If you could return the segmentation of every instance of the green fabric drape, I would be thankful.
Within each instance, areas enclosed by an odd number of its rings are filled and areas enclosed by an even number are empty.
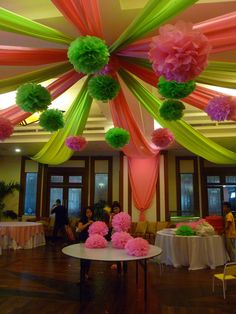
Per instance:
[[[202,157],[214,163],[225,164],[236,164],[236,153],[233,152],[221,146],[202,135],[201,133],[194,129],[183,120],[173,121],[167,121],[160,117],[159,112],[159,108],[161,104],[161,100],[158,99],[154,96],[141,85],[134,77],[124,70],[119,70],[119,74],[128,87],[138,100],[152,116],[155,120],[159,122],[162,126],[167,128],[171,130],[175,137],[176,141],[193,153]]]
[[[150,0],[147,4],[143,9],[140,14],[111,46],[110,48],[110,52],[116,51],[139,39],[165,22],[196,2],[199,0],[174,0],[176,1],[170,0]]]
[[[82,88],[65,115],[65,125],[63,129],[61,129],[52,135],[50,139],[44,146],[35,156],[31,157],[35,161],[46,164],[60,164],[68,160],[72,155],[73,151],[66,147],[64,143],[66,138],[69,136],[73,136],[75,135],[82,134],[86,124],[92,102],[92,98],[88,94],[87,86],[88,78]]]
[[[0,8],[0,29],[4,31],[16,33],[38,38],[49,41],[66,44],[69,44],[73,39],[58,31],[52,28],[31,20],[29,19],[2,8]]]
[[[48,67],[38,70],[33,71],[28,73],[21,74],[16,76],[1,80],[0,83],[0,94],[5,93],[16,90],[22,84],[30,82],[39,83],[55,77],[72,69],[74,67],[68,62],[64,62],[66,63],[61,63],[57,65]]]

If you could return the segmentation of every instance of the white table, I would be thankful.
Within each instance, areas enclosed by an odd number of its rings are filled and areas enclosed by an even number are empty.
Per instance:
[[[189,266],[189,270],[193,270],[202,269],[208,267],[214,270],[216,266],[224,265],[228,259],[228,255],[226,251],[223,237],[216,235],[203,237],[199,236],[177,236],[174,229],[164,229],[157,232],[156,236],[155,243],[158,247],[162,248],[163,251],[160,257],[161,262],[167,265],[171,265],[175,267]]]
[[[85,247],[83,243],[78,244],[74,244],[63,248],[62,251],[66,255],[77,258],[82,259],[101,261],[109,262],[120,261],[134,261],[139,262],[143,261],[142,265],[144,269],[144,292],[145,306],[147,299],[147,265],[146,261],[151,258],[160,255],[162,251],[158,246],[150,245],[149,253],[145,256],[141,256],[139,257],[127,255],[126,251],[121,249],[115,249],[110,244],[107,248],[97,249],[90,249]],[[138,280],[138,266],[136,262],[136,280]]]
[[[43,225],[41,223],[31,222],[22,222],[9,221],[5,222],[0,222],[0,246],[4,249],[10,248],[17,249],[21,248],[26,249],[30,249],[38,246],[45,245],[45,238]]]

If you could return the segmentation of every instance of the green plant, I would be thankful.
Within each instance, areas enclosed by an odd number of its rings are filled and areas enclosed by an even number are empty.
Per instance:
[[[0,217],[4,208],[5,208],[4,199],[7,195],[11,194],[16,190],[20,191],[20,184],[15,182],[13,182],[5,183],[4,181],[0,181]]]

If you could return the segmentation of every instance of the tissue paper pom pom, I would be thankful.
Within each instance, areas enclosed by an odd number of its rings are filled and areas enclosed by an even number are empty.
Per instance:
[[[174,98],[178,99],[186,97],[193,92],[196,86],[195,81],[191,80],[187,82],[183,83],[179,83],[175,81],[166,81],[164,77],[160,77],[159,81],[157,85],[159,93],[164,97],[167,98]]]
[[[132,239],[132,237],[129,233],[125,232],[116,232],[112,235],[111,239],[112,245],[115,248],[120,249],[124,249],[125,246],[128,241],[128,240]]]
[[[90,94],[94,99],[99,100],[105,101],[110,100],[116,97],[120,89],[120,87],[117,81],[110,76],[108,75],[99,75],[90,79],[89,83],[88,84],[88,90]]]
[[[9,119],[2,117],[0,117],[0,140],[3,141],[11,136],[14,130],[14,128]]]
[[[164,101],[161,106],[159,112],[160,112],[160,116],[166,120],[172,121],[170,120],[176,120],[181,119],[181,118],[183,115],[183,109],[185,109],[185,107],[183,103],[179,101],[170,99],[165,101]]]
[[[219,121],[230,120],[230,116],[232,108],[232,106],[236,106],[236,98],[235,98],[228,96],[220,96],[212,98],[210,101],[209,101],[207,106],[205,108],[205,112],[210,116],[212,120]]]
[[[204,219],[199,219],[198,221],[190,222],[184,222],[178,223],[176,224],[176,228],[180,228],[179,227],[184,225],[187,226],[192,227],[190,228],[195,229],[197,225],[201,224],[207,221]]]
[[[207,61],[210,50],[210,45],[206,36],[199,30],[193,30],[192,24],[181,21],[173,25],[168,24],[160,27],[159,31],[160,35],[153,38],[149,54],[149,58],[152,63],[153,70],[158,76],[163,75],[168,80],[173,80],[179,82],[185,82],[195,78],[205,69],[208,63]]]
[[[154,130],[152,133],[152,139],[151,139],[153,143],[157,146],[161,148],[165,148],[166,147],[174,141],[174,137],[172,133],[170,132],[168,128],[161,128]]]
[[[108,63],[109,59],[109,53],[108,48],[103,40],[99,38],[92,36],[81,36],[72,42],[68,50],[68,57],[73,66],[76,71],[88,74],[94,73],[100,70]]]
[[[92,223],[89,227],[88,231],[89,235],[98,234],[102,236],[104,236],[108,234],[108,228],[105,222],[99,221],[95,221],[97,222]]]
[[[121,212],[115,215],[114,216],[112,220],[112,227],[113,227],[115,231],[128,231],[131,225],[131,218],[129,214],[124,212]]]
[[[64,121],[62,112],[57,109],[49,109],[45,111],[40,115],[39,122],[40,126],[44,129],[51,132],[56,131],[59,129],[64,127]]]
[[[179,227],[176,231],[176,235],[187,236],[193,236],[195,234],[194,230],[189,226],[183,225]]]
[[[209,223],[205,221],[206,222],[199,223],[195,228],[196,235],[201,236],[211,236],[216,234],[216,233],[213,226],[209,224]]]
[[[88,248],[103,248],[107,247],[108,243],[104,237],[102,235],[98,234],[93,234],[89,236],[85,242],[85,247]]]
[[[128,241],[125,246],[125,250],[128,255],[137,256],[146,256],[148,253],[149,249],[149,245],[148,241],[142,238],[138,237],[136,238],[134,238]]]
[[[16,103],[22,110],[33,113],[37,111],[42,111],[46,110],[51,103],[51,96],[48,90],[44,87],[39,84],[31,83],[26,83],[21,86],[17,89],[16,98]]]
[[[86,139],[82,136],[69,136],[65,141],[65,145],[70,149],[74,151],[81,151],[86,147],[87,143]]]
[[[116,149],[118,149],[129,143],[130,136],[128,131],[124,129],[120,128],[111,128],[106,132],[105,137],[106,142],[111,146]]]

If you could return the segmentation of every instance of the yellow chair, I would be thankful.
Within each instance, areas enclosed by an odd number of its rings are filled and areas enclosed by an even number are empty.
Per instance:
[[[213,276],[212,290],[214,293],[215,278],[220,280],[222,281],[223,289],[223,295],[225,300],[226,295],[227,281],[230,280],[236,279],[236,262],[228,262],[230,263],[226,263],[224,267],[224,271],[223,273],[215,274]]]

